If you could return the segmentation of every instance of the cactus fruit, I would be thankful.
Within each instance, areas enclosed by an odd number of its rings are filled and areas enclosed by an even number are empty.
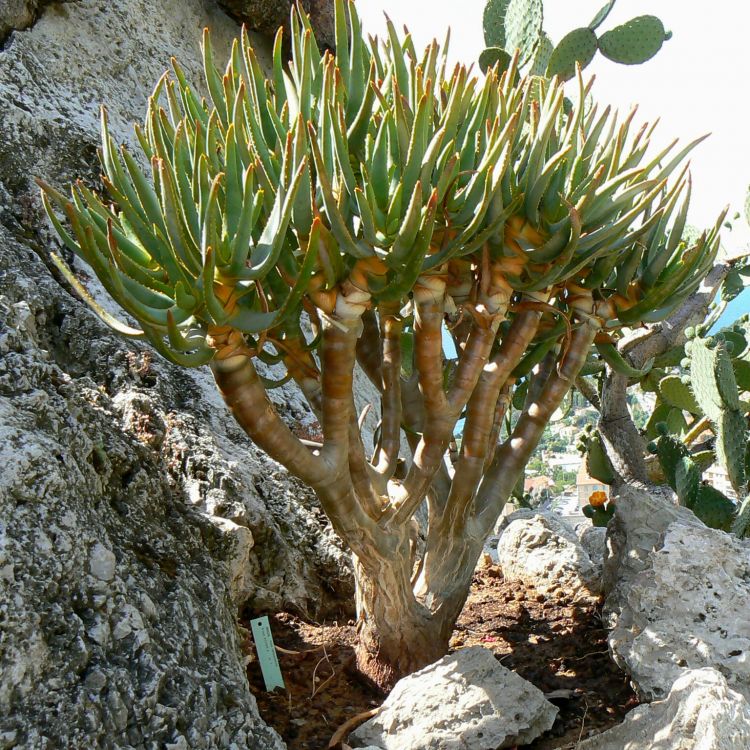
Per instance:
[[[644,15],[632,19],[624,24],[604,33],[599,39],[599,49],[605,57],[615,62],[628,65],[640,64],[650,59],[660,50],[663,42],[671,37],[670,33],[665,32],[663,24],[656,16]]]
[[[590,28],[579,28],[568,33],[552,51],[546,71],[548,78],[557,75],[563,80],[569,80],[575,76],[577,63],[583,69],[590,63],[597,51],[597,36]]]

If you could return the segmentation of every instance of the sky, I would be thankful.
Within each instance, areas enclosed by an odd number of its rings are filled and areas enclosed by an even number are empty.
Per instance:
[[[712,134],[691,156],[693,191],[689,221],[700,228],[713,224],[722,207],[730,203],[730,216],[743,209],[747,187],[750,182],[750,39],[747,32],[750,21],[750,5],[741,0],[714,0],[710,4],[680,0],[619,0],[601,28],[599,34],[638,15],[655,14],[674,35],[653,59],[638,67],[613,64],[599,53],[584,73],[597,75],[592,94],[597,101],[611,104],[625,114],[633,103],[639,103],[638,120],[651,122],[658,117],[662,118],[652,141],[655,146],[665,145],[677,136],[685,143],[704,133]],[[473,63],[484,46],[482,28],[483,0],[464,0],[460,2],[440,0],[356,0],[365,31],[384,36],[384,10],[399,28],[406,23],[420,48],[434,37],[441,41],[450,25],[452,58]],[[587,25],[605,0],[545,0],[544,29],[556,43],[572,28]],[[750,229],[741,217],[724,236],[723,244],[728,255],[737,255],[750,245]]]

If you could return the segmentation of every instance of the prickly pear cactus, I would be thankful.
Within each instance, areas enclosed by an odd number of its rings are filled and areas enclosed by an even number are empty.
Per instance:
[[[604,33],[599,39],[599,49],[605,57],[615,62],[628,65],[640,64],[650,59],[661,49],[663,42],[671,37],[671,33],[666,32],[663,23],[659,18],[649,15],[644,15],[632,19],[624,24]]]
[[[534,76],[543,76],[547,75],[547,71],[554,48],[552,41],[546,33],[542,32],[529,68],[529,73]]]
[[[590,30],[595,30],[605,21],[615,4],[616,0],[608,0],[602,8],[597,13],[589,24]]]
[[[661,437],[649,445],[649,450],[657,456],[669,486],[675,491],[680,504],[692,510],[697,517],[710,527],[729,531],[735,519],[736,511],[735,504],[717,489],[703,482],[701,469],[697,462],[693,460],[684,444],[669,434],[667,426],[661,423]]]
[[[614,515],[615,509],[614,500],[607,497],[606,491],[594,491],[589,499],[589,503],[582,508],[582,513],[592,521],[592,525],[601,527],[605,527]]]
[[[558,76],[566,80],[572,78],[575,74],[575,67],[577,62],[583,69],[590,63],[597,51],[597,36],[591,28],[579,28],[568,33],[552,51],[546,71],[548,77]]]
[[[505,40],[508,50],[519,49],[519,64],[523,65],[530,60],[538,43],[542,31],[543,15],[543,5],[542,0],[509,0],[507,5],[504,20]]]
[[[488,0],[483,13],[483,24],[485,44],[489,47],[494,47],[505,48],[506,44],[505,26],[504,25],[505,13],[510,0]]]
[[[497,64],[499,73],[508,68],[511,62],[511,57],[505,50],[500,47],[489,47],[480,54],[478,60],[479,65],[482,71],[485,72]]]
[[[700,408],[712,423],[716,436],[716,447],[717,457],[726,470],[733,488],[741,495],[745,484],[745,456],[747,444],[747,422],[726,341],[714,338],[704,339],[694,337],[685,348],[690,358],[690,375],[693,392]]]
[[[580,437],[577,447],[580,453],[585,457],[588,475],[604,484],[610,485],[614,482],[615,473],[602,441],[601,435],[597,429],[590,425],[586,425]]]
[[[675,356],[664,359],[659,364],[669,363],[669,371],[658,369],[648,375],[651,379],[656,372],[656,404],[646,428],[648,437],[658,437],[648,447],[656,456],[665,480],[675,491],[681,504],[692,509],[698,517],[710,526],[732,531],[741,536],[750,536],[750,499],[748,495],[750,475],[750,445],[748,441],[748,417],[750,409],[746,394],[750,389],[750,321],[746,317],[715,335],[707,336],[704,328],[686,330],[687,339],[679,363],[682,375],[674,371]],[[703,480],[703,474],[716,460],[724,468],[736,495],[744,499],[739,506]],[[706,435],[713,435],[709,442]]]
[[[572,30],[555,46],[543,30],[543,0],[487,0],[483,16],[484,39],[488,48],[480,56],[480,66],[485,69],[504,59],[496,50],[503,50],[510,59],[518,49],[520,66],[532,75],[552,77],[557,76],[566,81],[575,76],[577,64],[582,70],[590,63],[598,50],[613,61],[631,65],[644,62],[654,56],[671,34],[665,31],[662,21],[653,16],[639,16],[599,36],[596,31],[606,20],[616,1],[608,0],[587,26]]]

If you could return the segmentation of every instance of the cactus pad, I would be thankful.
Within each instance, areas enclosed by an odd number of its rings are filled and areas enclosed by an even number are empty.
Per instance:
[[[545,75],[554,49],[554,45],[548,35],[544,32],[542,32],[535,52],[531,63],[529,71],[531,75],[541,76]]]
[[[738,386],[741,391],[750,391],[750,361],[743,359],[733,359],[733,363],[735,378]]]
[[[735,505],[722,493],[709,485],[701,485],[692,509],[696,516],[708,526],[726,531],[730,530],[735,514]]]
[[[700,484],[700,470],[690,457],[684,456],[678,461],[675,472],[675,489],[680,503],[688,508],[692,508],[698,496]]]
[[[606,484],[612,484],[615,478],[613,469],[605,450],[598,430],[589,439],[587,445],[587,468],[590,476]]]
[[[504,19],[505,48],[512,51],[517,48],[520,52],[518,64],[522,65],[530,60],[540,38],[543,18],[543,7],[542,0],[509,0],[506,9]]]
[[[732,532],[741,538],[750,536],[750,494],[742,502],[732,525]]]
[[[504,49],[497,47],[489,47],[480,54],[478,60],[479,66],[484,73],[498,63],[498,72],[501,72],[509,67],[512,58]]]
[[[725,467],[731,483],[736,491],[744,485],[745,477],[746,422],[742,413],[734,409],[727,409],[722,411],[720,419],[717,425],[717,435],[716,446],[718,459]]]
[[[644,15],[632,19],[626,23],[603,34],[599,39],[599,48],[603,55],[614,62],[630,65],[643,63],[655,55],[661,49],[662,43],[672,35],[666,33],[662,22],[656,16]]]
[[[716,360],[715,349],[710,349],[705,340],[695,339],[690,342],[690,369],[692,389],[697,401],[705,415],[715,423],[719,419],[723,403],[715,375]]]
[[[702,412],[693,394],[688,386],[684,384],[679,376],[675,375],[670,375],[661,379],[659,386],[659,392],[663,401],[678,409],[700,416]]]
[[[504,22],[506,10],[510,0],[488,0],[483,13],[483,24],[485,44],[489,47],[497,47],[504,48],[506,45],[506,39]]]
[[[592,31],[597,29],[606,19],[611,11],[615,4],[616,0],[609,0],[596,14],[588,26]]]
[[[677,467],[683,457],[688,455],[687,448],[678,440],[669,435],[663,435],[658,441],[656,448],[659,461],[664,471],[667,482],[673,489],[676,489],[676,473]]]
[[[553,50],[547,68],[547,75],[551,77],[557,75],[564,80],[569,80],[575,76],[576,62],[584,69],[591,61],[596,53],[597,47],[597,38],[594,32],[589,28],[579,28],[568,33]]]

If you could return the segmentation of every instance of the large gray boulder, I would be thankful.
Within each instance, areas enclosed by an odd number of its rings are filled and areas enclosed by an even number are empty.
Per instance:
[[[601,588],[600,571],[591,559],[571,527],[553,514],[536,512],[531,515],[510,516],[508,525],[503,530],[497,544],[497,559],[505,578],[522,582],[544,593],[564,592],[573,596],[597,596]]]
[[[32,178],[42,177],[59,188],[79,177],[98,188],[99,105],[106,102],[114,138],[133,147],[132,121],[141,120],[153,86],[174,54],[199,87],[202,76],[198,42],[202,27],[209,25],[218,57],[224,56],[239,27],[211,0],[83,0],[52,4],[35,0],[0,0],[0,355],[0,649],[0,747],[45,748],[282,748],[279,738],[259,718],[247,684],[236,620],[237,606],[243,602],[254,611],[288,609],[318,618],[349,604],[353,588],[350,565],[311,493],[253,447],[222,404],[208,372],[181,370],[161,360],[148,347],[116,338],[69,290],[48,263],[48,249],[60,248],[49,232]],[[314,417],[291,389],[278,389],[271,396],[293,428],[312,430]],[[101,303],[110,304],[85,267],[75,268]]]
[[[39,332],[53,361],[73,378],[90,377],[112,397],[119,416],[128,429],[145,422],[159,426],[150,446],[162,456],[172,481],[186,490],[191,504],[207,514],[229,520],[248,529],[255,542],[248,556],[250,574],[238,581],[238,597],[257,609],[290,609],[315,618],[340,609],[353,595],[350,561],[334,537],[311,492],[289,478],[285,471],[256,451],[230,417],[206,371],[184,371],[166,364],[146,346],[126,343],[110,334],[74,296],[53,280],[46,251],[58,245],[48,232],[32,178],[40,176],[60,188],[79,176],[96,187],[99,173],[96,154],[99,135],[98,104],[106,102],[114,138],[134,146],[132,123],[142,118],[152,88],[174,54],[199,88],[202,77],[199,47],[200,28],[210,26],[218,58],[225,55],[239,27],[210,0],[158,2],[154,0],[118,0],[104,4],[88,1],[45,6],[31,29],[11,33],[0,53],[0,128],[0,217],[4,279],[0,290],[12,303],[26,298],[25,283],[40,292],[31,314],[45,318]],[[308,432],[315,419],[293,387],[271,393],[287,422]],[[76,266],[100,301],[112,307],[88,270]],[[365,388],[363,401],[375,401],[371,391]],[[41,3],[26,3],[38,14]],[[371,413],[367,423],[373,428],[376,417]],[[257,38],[262,52],[268,41]]]
[[[27,286],[26,299],[13,301],[0,294],[0,549],[0,734],[5,748],[139,748],[166,747],[281,750],[283,743],[260,719],[245,674],[228,571],[236,545],[205,516],[192,508],[184,491],[173,485],[160,459],[148,442],[158,434],[158,426],[142,422],[140,437],[122,428],[113,399],[90,377],[73,378],[56,363],[52,351],[41,346],[49,322],[37,289]]]
[[[557,710],[536,687],[501,665],[490,651],[480,645],[460,650],[399,681],[386,699],[378,715],[356,729],[349,740],[355,747],[369,746],[386,750],[493,750],[527,744],[552,727]]]
[[[610,626],[619,615],[630,587],[650,565],[652,553],[658,548],[669,525],[678,520],[683,524],[704,527],[689,509],[677,505],[672,492],[659,487],[645,487],[637,485],[623,485],[615,500],[616,513],[607,527],[605,559],[603,569],[603,588],[607,596],[604,612]]]
[[[743,541],[724,532],[677,521],[669,526],[659,547],[651,555],[650,566],[631,582],[609,637],[610,648],[616,661],[630,676],[639,694],[648,701],[666,697],[674,681],[687,669],[713,667],[723,674],[732,688],[750,698],[750,541]]]
[[[623,723],[576,746],[580,750],[700,750],[737,750],[750,747],[750,706],[743,696],[730,688],[722,674],[712,668],[685,671],[674,683],[667,697],[663,700],[640,706],[627,714]]]

